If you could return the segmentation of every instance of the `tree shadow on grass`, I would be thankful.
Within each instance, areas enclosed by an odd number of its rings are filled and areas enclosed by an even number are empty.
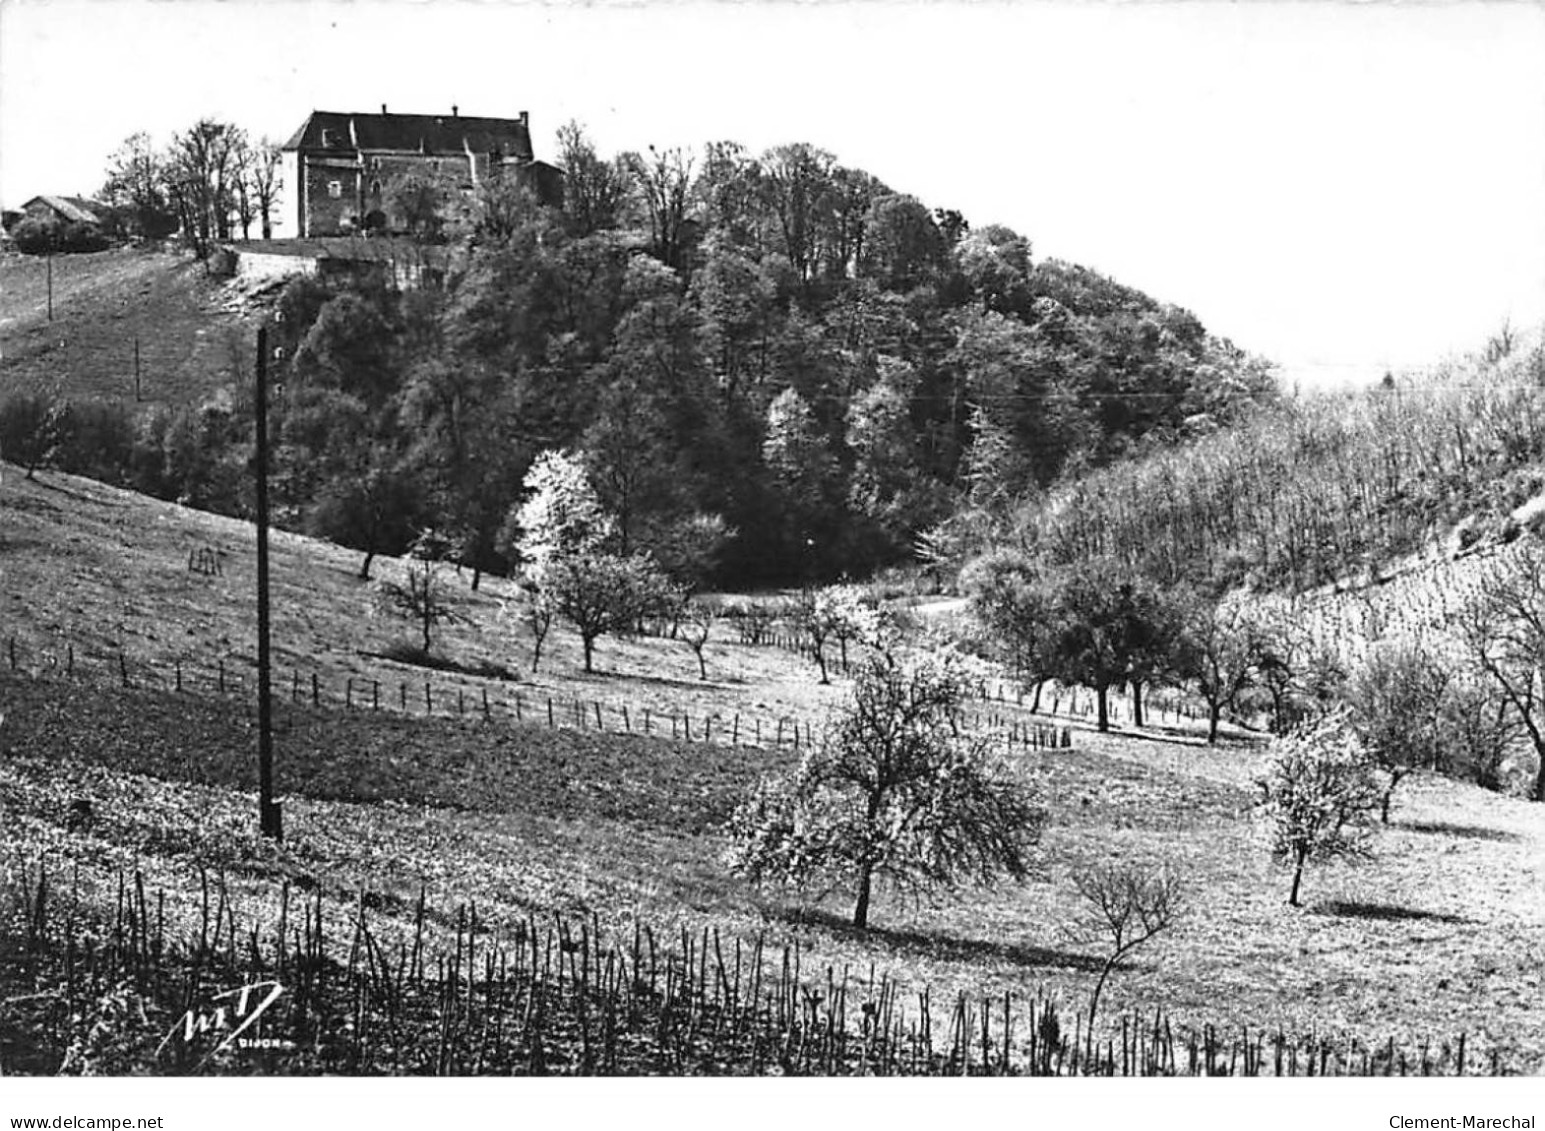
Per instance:
[[[1208,744],[1205,733],[1177,725],[1145,723],[1141,728],[1113,726],[1110,731],[1100,732],[1092,727],[1074,727],[1074,731],[1082,731],[1091,736],[1116,739],[1138,740],[1160,744],[1182,746],[1205,750],[1256,749],[1270,740],[1263,736],[1220,731],[1216,743]]]
[[[1463,838],[1507,842],[1517,841],[1520,837],[1516,833],[1481,826],[1439,821],[1396,822],[1395,827],[1415,832],[1446,835]]]
[[[1317,904],[1314,909],[1315,914],[1338,917],[1391,921],[1420,921],[1459,924],[1472,922],[1463,916],[1385,904],[1336,900]]]
[[[1087,955],[1028,945],[958,937],[931,932],[884,927],[855,928],[847,918],[822,909],[786,908],[773,912],[774,917],[788,923],[816,927],[846,940],[879,945],[899,959],[917,957],[966,963],[986,961],[1031,968],[1057,968],[1095,973],[1104,965],[1101,959]]]

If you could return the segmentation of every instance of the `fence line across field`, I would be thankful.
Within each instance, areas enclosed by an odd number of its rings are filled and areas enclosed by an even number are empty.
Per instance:
[[[276,700],[376,711],[387,710],[422,717],[495,719],[557,728],[631,734],[734,747],[803,750],[819,742],[824,724],[790,715],[768,717],[732,712],[692,712],[528,692],[518,687],[511,693],[491,694],[487,685],[438,684],[428,679],[389,679],[347,674],[341,688],[316,672],[291,666],[287,675],[276,670],[269,687]],[[71,678],[101,674],[127,688],[142,684],[176,692],[208,691],[231,696],[256,689],[256,678],[251,661],[229,662],[221,656],[210,666],[174,659],[169,663],[129,658],[123,650],[93,654],[66,641],[62,651],[37,648],[29,658],[13,635],[6,643],[9,671],[35,673],[57,671]],[[1012,749],[1064,749],[1073,746],[1072,727],[1046,722],[1012,719],[998,713],[967,713],[967,733],[995,737]],[[982,701],[992,701],[984,685]]]

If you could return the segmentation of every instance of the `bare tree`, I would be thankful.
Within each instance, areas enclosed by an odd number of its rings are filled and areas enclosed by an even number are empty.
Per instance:
[[[522,627],[530,634],[532,641],[531,671],[534,675],[538,670],[544,644],[550,632],[556,613],[553,603],[535,585],[523,585],[517,598],[503,606],[503,615],[510,624]]]
[[[236,126],[206,118],[174,137],[167,162],[168,189],[182,222],[184,234],[198,258],[207,258],[213,241],[230,237],[237,148],[244,142],[244,133]]]
[[[1079,869],[1072,874],[1073,884],[1087,906],[1075,931],[1080,939],[1102,939],[1110,945],[1091,996],[1088,1018],[1088,1031],[1091,1050],[1099,1000],[1109,975],[1126,955],[1176,923],[1186,910],[1184,885],[1177,871],[1169,867],[1114,863]]]
[[[273,217],[278,205],[282,152],[278,144],[266,137],[253,149],[249,172],[251,193],[255,202],[262,238],[267,240],[272,238]]]
[[[425,531],[416,539],[407,566],[404,582],[381,581],[377,588],[379,602],[384,611],[409,618],[417,622],[422,634],[422,653],[427,657],[431,648],[433,629],[440,624],[458,622],[466,619],[447,598],[448,586],[444,575],[445,563],[432,551],[437,539],[431,532]]]
[[[694,159],[690,153],[675,147],[661,151],[650,145],[647,158],[637,153],[626,154],[624,158],[645,207],[650,225],[652,249],[656,257],[669,266],[679,269],[683,262],[683,236],[692,178]]]
[[[699,599],[683,602],[678,624],[681,639],[692,649],[698,661],[701,680],[706,681],[707,675],[704,649],[719,615],[717,606],[706,600]]]

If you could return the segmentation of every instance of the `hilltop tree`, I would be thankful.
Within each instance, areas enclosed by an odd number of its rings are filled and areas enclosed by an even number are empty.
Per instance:
[[[753,883],[801,884],[824,880],[852,882],[855,893],[853,925],[867,928],[875,885],[887,882],[899,890],[922,893],[952,888],[964,881],[988,883],[1000,876],[1022,881],[1031,873],[1031,851],[1045,819],[1032,788],[982,741],[961,735],[961,713],[972,680],[961,658],[946,652],[904,661],[879,656],[866,662],[855,683],[852,701],[837,718],[819,748],[810,752],[793,772],[766,778],[731,820],[730,866]]]
[[[214,241],[230,239],[238,153],[245,140],[243,131],[231,124],[205,118],[173,137],[165,172],[169,195],[180,218],[183,231],[198,259],[207,258]]]
[[[582,125],[571,120],[557,130],[558,160],[564,171],[564,211],[573,234],[583,237],[616,227],[622,210],[627,201],[629,183],[626,166],[621,159],[609,162],[598,156]]]
[[[156,148],[147,132],[137,132],[125,140],[109,159],[106,181],[100,193],[101,199],[127,215],[131,232],[142,239],[158,239],[174,232],[177,221],[166,192],[167,160]]]
[[[265,137],[258,147],[252,173],[253,191],[257,202],[262,238],[266,240],[272,238],[272,220],[278,205],[281,183],[279,178],[282,150],[278,144]]]
[[[630,172],[647,216],[651,238],[651,252],[662,262],[671,268],[682,268],[685,263],[685,223],[688,213],[694,158],[689,152],[674,147],[661,151],[650,145],[647,158],[637,153],[624,154],[622,160]]]

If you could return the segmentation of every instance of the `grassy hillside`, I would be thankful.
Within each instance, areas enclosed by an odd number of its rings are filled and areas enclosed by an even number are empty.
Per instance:
[[[1403,792],[1371,862],[1311,871],[1301,912],[1285,906],[1286,877],[1271,865],[1249,810],[1263,751],[1242,741],[1209,750],[1187,734],[1079,734],[1072,750],[1015,753],[1020,770],[1037,781],[1051,815],[1035,880],[920,904],[885,894],[866,935],[844,927],[844,894],[756,894],[723,868],[721,821],[756,777],[794,754],[620,734],[477,717],[425,719],[337,704],[338,678],[387,670],[364,657],[406,629],[368,616],[354,556],[290,535],[275,542],[276,640],[282,662],[322,672],[333,692],[321,707],[280,697],[277,748],[287,836],[277,847],[256,837],[251,695],[189,678],[175,691],[175,660],[224,651],[234,672],[249,646],[250,534],[243,526],[46,472],[32,485],[7,467],[0,493],[0,636],[19,639],[17,669],[0,659],[0,788],[4,932],[12,943],[29,938],[40,863],[55,902],[42,939],[58,943],[71,919],[112,940],[119,876],[142,872],[152,936],[185,939],[207,926],[213,879],[232,920],[232,971],[273,936],[282,915],[300,932],[300,905],[283,906],[285,887],[319,901],[338,978],[365,909],[385,957],[412,943],[420,891],[429,907],[427,979],[465,947],[455,908],[476,905],[480,952],[560,913],[626,940],[638,919],[660,936],[717,929],[724,950],[764,943],[770,972],[783,946],[796,943],[812,990],[831,976],[871,993],[883,979],[912,1014],[925,985],[940,1003],[959,993],[1061,1001],[1068,1028],[1092,988],[1101,947],[1070,930],[1079,910],[1070,871],[1094,862],[1171,860],[1187,872],[1192,912],[1111,978],[1101,1029],[1119,1040],[1123,1012],[1163,1010],[1176,1027],[1288,1031],[1382,1047],[1391,1038],[1413,1058],[1424,1039],[1435,1062],[1466,1032],[1470,1070],[1531,1071],[1545,1065],[1538,956],[1545,947],[1545,837],[1536,806],[1428,777]],[[578,676],[577,641],[560,638],[549,671],[522,688],[706,713],[736,709],[815,713],[845,690],[816,688],[808,664],[778,650],[710,644],[711,684],[700,688],[689,651],[664,641],[602,642],[600,676]],[[0,1019],[0,1068],[52,1072],[81,1028],[48,1011],[47,960],[0,963],[4,995],[27,1003]],[[147,1012],[112,1011],[108,1041],[82,1045],[103,1071],[145,1066],[180,1004],[132,980],[125,991]],[[509,661],[511,646],[487,627],[498,583],[465,603],[481,622],[446,636],[447,655]],[[211,579],[186,570],[190,546],[226,548],[225,575]],[[114,659],[121,644],[133,679],[124,688]],[[71,805],[89,800],[95,819],[75,821]]]
[[[233,341],[249,354],[252,335],[244,329],[242,318],[225,310],[223,284],[206,276],[203,267],[185,255],[128,248],[90,254],[53,257],[53,321],[47,319],[48,263],[44,258],[14,254],[0,256],[0,387],[7,391],[40,391],[73,398],[97,397],[135,399],[134,350],[139,342],[142,401],[175,406],[197,403],[230,379]]]

